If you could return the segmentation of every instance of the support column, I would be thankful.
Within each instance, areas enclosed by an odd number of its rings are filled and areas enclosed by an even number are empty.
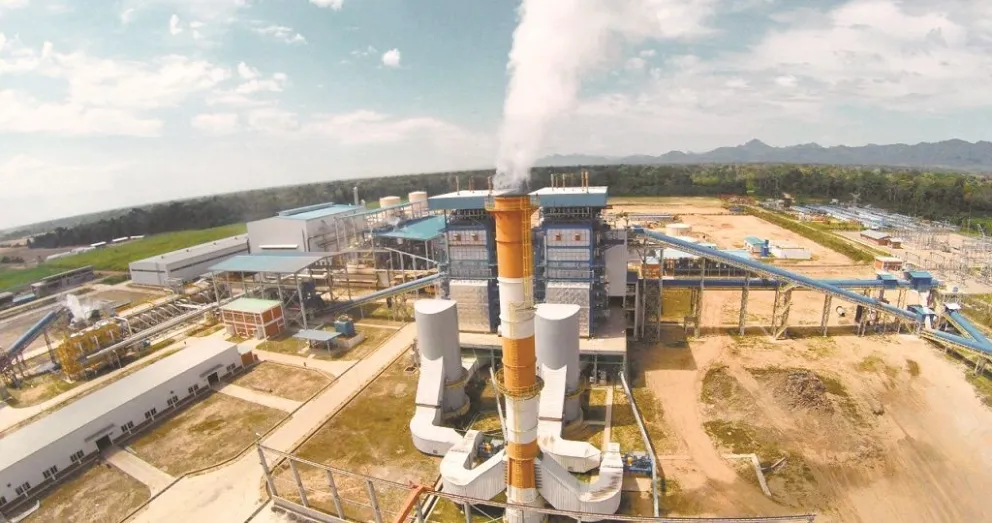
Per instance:
[[[325,468],[327,482],[334,506],[339,518],[345,518],[341,501],[331,470]]]
[[[786,333],[788,326],[788,319],[792,301],[792,292],[796,286],[790,284],[776,290],[775,301],[772,320],[773,335],[773,339],[777,340],[782,338]]]
[[[828,335],[828,326],[830,313],[830,309],[832,300],[832,296],[829,294],[825,296],[824,303],[823,311],[821,321],[822,334],[824,337]]]
[[[739,335],[743,336],[745,334],[746,322],[747,308],[749,293],[749,289],[750,275],[746,273],[745,276],[744,286],[742,290],[739,319]]]
[[[695,311],[695,320],[694,337],[698,338],[701,334],[701,321],[703,305],[703,297],[704,293],[707,264],[707,259],[702,257],[701,273],[700,286],[697,293]]]

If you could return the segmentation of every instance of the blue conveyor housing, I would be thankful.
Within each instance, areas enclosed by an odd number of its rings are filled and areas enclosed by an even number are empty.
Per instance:
[[[768,289],[773,289],[784,286],[786,282],[765,278],[727,278],[667,277],[662,279],[662,283],[665,287],[686,288],[693,288],[703,286],[709,289],[743,289],[746,280],[749,288],[753,290]],[[880,289],[903,288],[913,288],[912,282],[901,280],[897,281],[877,279],[830,279],[820,280],[825,284],[847,289]],[[650,281],[657,281],[655,278]]]
[[[797,286],[815,290],[856,304],[906,320],[917,322],[918,318],[915,313],[892,306],[875,299],[828,283],[824,280],[818,280],[757,261],[738,257],[709,247],[702,246],[640,227],[632,227],[633,232],[663,245],[713,261],[718,262],[757,274],[769,279],[787,282]]]
[[[950,322],[960,331],[970,336],[975,343],[986,348],[986,353],[992,354],[992,342],[986,337],[984,333],[973,324],[963,315],[957,310],[949,309],[945,311],[945,315]]]
[[[10,360],[19,355],[51,325],[56,322],[61,315],[68,310],[63,307],[59,307],[54,310],[47,313],[35,324],[10,345],[5,351],[4,357]]]
[[[992,347],[964,337],[937,330],[928,329],[924,329],[919,333],[924,337],[939,342],[951,345],[955,347],[979,353],[985,356],[992,356]]]

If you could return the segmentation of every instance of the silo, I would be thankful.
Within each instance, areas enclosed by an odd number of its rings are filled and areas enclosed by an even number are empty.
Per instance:
[[[401,204],[401,199],[397,196],[386,196],[379,198],[380,208],[384,208],[393,206]]]
[[[408,200],[412,205],[412,210],[415,212],[422,212],[427,210],[428,202],[428,194],[424,191],[417,191],[408,193]]]
[[[579,315],[581,308],[574,304],[541,304],[536,306],[535,321],[535,339],[538,368],[545,366],[551,369],[566,368],[566,396],[563,421],[567,423],[578,418],[581,414],[579,397],[576,393],[580,384],[579,337]]]
[[[356,206],[360,205],[359,193],[359,189],[356,185],[354,188],[353,186],[353,193],[354,205]]]
[[[423,299],[415,302],[415,317],[417,332],[417,345],[422,359],[436,360],[440,357],[443,361],[443,375],[445,386],[443,405],[445,412],[459,409],[468,401],[464,391],[465,372],[462,366],[458,327],[457,305],[455,301],[439,299]]]

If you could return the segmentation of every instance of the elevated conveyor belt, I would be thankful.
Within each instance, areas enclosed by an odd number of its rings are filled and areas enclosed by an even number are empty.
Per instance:
[[[975,341],[963,337],[940,331],[929,329],[924,329],[919,333],[923,337],[941,343],[945,343],[960,349],[978,353],[987,357],[992,357],[992,347],[987,346]]]
[[[746,281],[751,290],[774,289],[788,284],[784,282],[765,278],[727,278],[671,277],[667,277],[662,280],[665,287],[685,288],[693,288],[698,287],[702,284],[708,289],[731,290],[739,290],[745,286]],[[824,279],[823,283],[844,289],[889,289],[912,288],[912,283],[902,280],[895,282],[889,282],[877,279]],[[657,281],[657,279],[650,279],[650,281]]]
[[[332,314],[342,312],[350,309],[396,295],[425,288],[437,282],[440,278],[440,274],[434,274],[372,293],[346,301],[333,304],[326,311]]]
[[[986,337],[984,333],[973,324],[957,310],[947,310],[944,315],[957,329],[963,333],[967,333],[973,340],[977,344],[986,348],[989,354],[992,354],[992,342]]]
[[[64,314],[68,313],[68,309],[64,307],[60,306],[53,310],[47,313],[35,324],[16,340],[0,354],[0,371],[7,369],[30,345]]]
[[[804,287],[881,312],[906,320],[918,322],[917,314],[881,302],[875,299],[829,284],[822,280],[817,280],[773,266],[752,260],[742,258],[711,248],[702,246],[640,227],[632,227],[633,232],[655,242],[710,260],[715,261],[760,275],[766,278],[787,282],[798,287]]]

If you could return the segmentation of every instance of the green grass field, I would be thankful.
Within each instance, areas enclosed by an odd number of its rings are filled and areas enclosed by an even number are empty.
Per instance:
[[[166,233],[148,237],[120,245],[92,251],[47,262],[30,269],[22,269],[0,270],[0,290],[17,287],[60,272],[84,266],[91,265],[97,270],[122,272],[127,270],[130,262],[199,244],[245,233],[247,228],[243,223],[209,229]]]

